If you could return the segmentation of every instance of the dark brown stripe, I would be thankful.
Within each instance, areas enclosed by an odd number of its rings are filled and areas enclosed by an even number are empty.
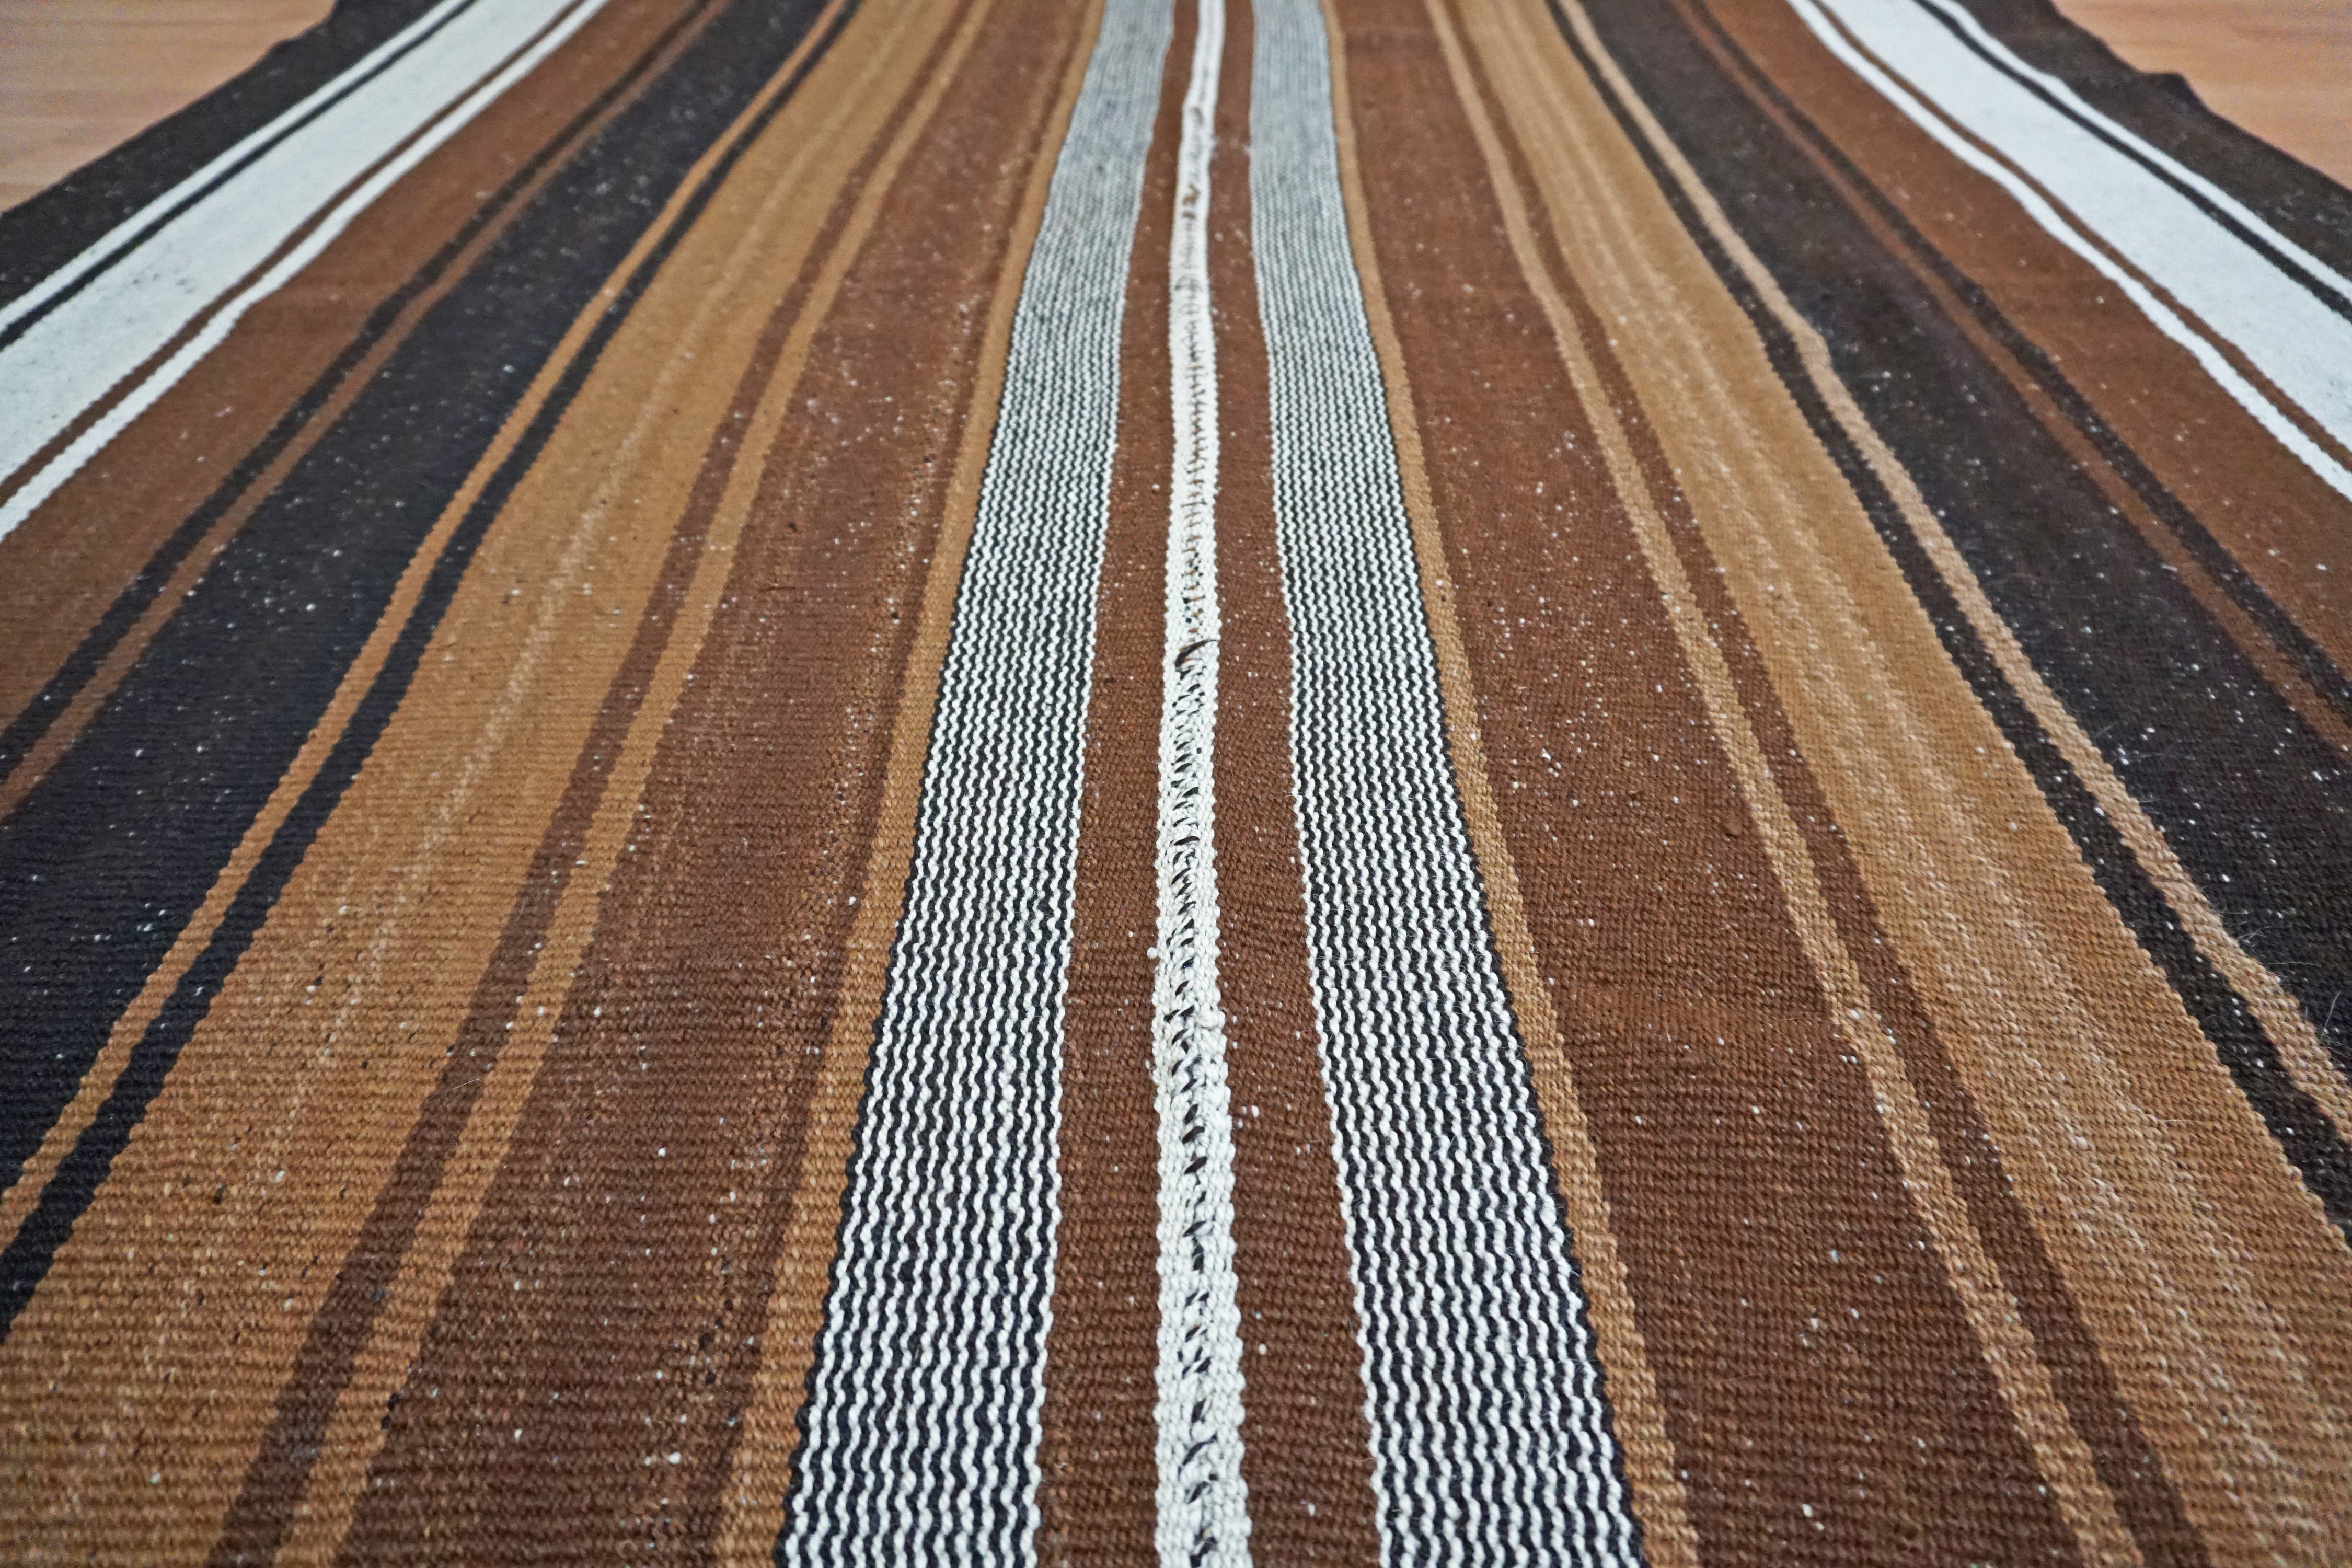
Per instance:
[[[607,773],[635,721],[673,627],[737,458],[734,428],[761,401],[788,337],[887,137],[887,131],[845,185],[793,285],[771,319],[729,406],[729,422],[713,437],[628,652],[611,683],[446,1060],[360,1235],[315,1319],[278,1402],[277,1411],[212,1554],[215,1565],[269,1561],[282,1539],[336,1406],[497,1057],[508,1037],[508,1026],[603,797]]]
[[[1517,273],[1479,154],[1417,7],[1400,0],[1341,0],[1350,38],[1359,134],[1382,271],[1411,369],[1436,506],[1444,521],[1500,811],[1521,877],[1538,959],[1553,986],[1705,1556],[1898,1561],[1933,1547],[1957,1560],[2070,1561],[2074,1547],[1910,1203],[1864,1074],[1836,1034],[1696,689],[1538,303]]]
[[[1158,1134],[1151,1067],[1160,670],[1172,436],[1169,321],[1169,249],[1182,100],[1189,79],[1196,8],[1180,0],[1169,49],[1127,283],[1119,371],[1118,436],[1099,592],[1080,825],[1062,1082],[1059,1217],[1042,1425],[1039,1556],[1047,1563],[1153,1564],[1158,1335]]]
[[[760,1354],[757,1344],[805,1131],[799,1110],[828,1030],[888,747],[888,728],[972,382],[984,319],[969,302],[989,297],[1080,16],[1038,0],[1010,8],[986,30],[898,182],[814,346],[686,700],[673,718],[591,951],[483,1217],[398,1400],[344,1554],[356,1560],[405,1560],[427,1547],[467,1559],[509,1555],[517,1512],[535,1500],[535,1539],[561,1556],[693,1554],[719,1528],[721,1487]]]
[[[2022,403],[2172,567],[2233,642],[2260,666],[2274,689],[2341,751],[2352,752],[2352,681],[2120,437],[2050,356],[2011,321],[1985,289],[1939,251],[1903,212],[1759,67],[1704,0],[1677,0],[1676,16],[1721,68],[1722,76],[1810,162],[1888,255],[1909,263],[1915,277],[1981,356],[2017,391]]]
[[[1243,1472],[1253,1521],[1252,1550],[1261,1563],[1373,1563],[1379,1553],[1360,1336],[1308,973],[1299,830],[1295,812],[1290,721],[1293,673],[1274,521],[1270,397],[1252,248],[1249,140],[1254,22],[1247,5],[1229,2],[1212,180],[1211,284],[1215,320],[1221,453],[1217,528],[1223,635],[1214,763],[1222,962],[1235,1147],[1235,1238],[1244,1373]]]
[[[710,0],[629,0],[608,7],[531,74],[528,89],[504,95],[369,208],[298,278],[254,307],[224,342],[0,543],[0,557],[39,562],[37,573],[0,573],[0,618],[15,634],[0,670],[0,816],[6,813],[71,740],[217,553],[343,414],[434,306],[457,286],[578,149],[625,110],[687,49],[716,11]]]
[[[1603,325],[1567,265],[1507,116],[1492,116],[1525,198],[1547,274],[1574,314],[1585,351],[1597,367],[1732,679],[1774,778],[1802,835],[1844,946],[1861,971],[1878,1014],[1889,1026],[1934,1129],[1940,1156],[2036,1342],[2041,1357],[2140,1549],[2150,1563],[2202,1563],[2206,1555],[2165,1478],[2159,1461],[2115,1388],[2112,1377],[2000,1167],[2000,1156],[1877,920],[1875,909],[1751,637]]]

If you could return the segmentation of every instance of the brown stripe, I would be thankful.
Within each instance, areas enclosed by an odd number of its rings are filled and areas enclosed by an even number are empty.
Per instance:
[[[1003,387],[1012,322],[1054,168],[1099,28],[1101,7],[1089,4],[1076,16],[1057,65],[1038,77],[1059,82],[1039,133],[1024,156],[1027,172],[980,335],[971,401],[957,436],[936,560],[926,576],[899,704],[890,729],[875,838],[845,956],[840,1002],[830,1021],[809,1102],[802,1183],[782,1228],[757,1365],[722,1503],[719,1553],[730,1562],[765,1561],[775,1548],[799,1436],[797,1424],[834,1258],[858,1101],[911,861],[917,805],[951,623]]]
[[[715,1533],[805,1144],[809,1095],[837,994],[882,787],[891,713],[937,536],[952,450],[979,370],[980,329],[964,302],[992,286],[1072,30],[1067,16],[1034,5],[967,24],[968,65],[942,61],[943,93],[814,341],[688,696],[674,717],[542,1076],[398,1405],[345,1548],[353,1558],[406,1557],[420,1535],[464,1556],[495,1555],[507,1508],[542,1498],[562,1550],[589,1554],[685,1548]],[[546,1256],[547,1235],[577,1238],[562,1257]],[[973,244],[924,244],[944,226]]]
[[[1383,275],[1420,408],[1436,510],[1446,525],[1507,833],[1517,854],[1535,944],[1562,1010],[1612,1210],[1706,1551],[1763,1555],[1776,1538],[1822,1556],[1900,1557],[1927,1531],[1942,1551],[2006,1561],[2072,1557],[2073,1546],[1951,1286],[1933,1265],[1937,1245],[1878,1120],[1874,1082],[1830,1017],[1779,876],[1689,668],[1586,417],[1524,280],[1435,45],[1407,50],[1393,41],[1427,25],[1401,4],[1350,0],[1342,15],[1391,46],[1359,58],[1358,129]],[[1938,1389],[1934,1409],[1916,1398],[1923,1378]],[[1387,117],[1410,103],[1412,129]]]
[[[202,303],[187,321],[147,355],[136,367],[100,392],[26,461],[0,479],[0,504],[5,504],[202,332],[207,324],[315,233],[338,206],[363,187],[371,178],[429,135],[462,101],[497,76],[505,66],[545,39],[579,8],[575,0],[477,75],[460,79],[441,108],[415,126],[311,209],[268,253],[220,292]]]
[[[455,1028],[624,641],[614,635],[641,606],[698,459],[750,342],[726,334],[726,307],[769,309],[776,289],[823,213],[859,142],[796,174],[825,127],[797,100],[679,248],[488,540],[401,713],[213,1013],[59,1266],[60,1300],[88,1300],[87,1274],[128,1243],[151,1258],[178,1254],[201,1289],[151,1297],[102,1289],[107,1311],[49,1321],[9,1373],[56,1378],[55,1361],[87,1366],[110,1407],[135,1408],[156,1432],[189,1432],[195,1400],[207,1444],[158,1456],[167,1468],[193,1461],[196,1473],[169,1488],[171,1526],[204,1531],[168,1556],[198,1554],[267,1421],[269,1400],[427,1089]],[[85,1498],[119,1482],[125,1502],[152,1506],[162,1497],[95,1426],[47,1455]],[[226,1386],[186,1371],[234,1358],[247,1373]],[[777,233],[795,184],[815,206]],[[50,1402],[58,1427],[89,1425],[63,1396]],[[373,1438],[382,1406],[382,1386],[361,1417]],[[94,1335],[104,1354],[76,1351]]]
[[[1951,1069],[1929,1019],[1878,925],[1874,909],[1803,756],[1740,613],[1733,600],[1603,326],[1570,274],[1553,231],[1538,212],[1529,227],[1542,268],[1573,316],[1584,354],[1594,366],[1684,567],[1685,577],[1735,684],[1738,697],[1823,886],[1828,910],[1915,1083],[1936,1138],[1937,1151],[2031,1331],[2076,1429],[2089,1442],[2100,1479],[2115,1496],[2137,1544],[2151,1562],[2202,1562],[2202,1545],[2189,1531],[2151,1448],[2116,1394],[2106,1369],[2008,1184],[1972,1102]],[[1525,154],[1506,123],[1497,134],[1521,203],[1535,208]]]
[[[739,450],[730,427],[754,416],[820,274],[883,147],[879,139],[843,187],[802,269],[770,321],[700,468],[634,638],[600,709],[442,1068],[355,1245],[310,1328],[302,1351],[283,1389],[268,1436],[252,1466],[212,1555],[217,1563],[268,1560],[278,1549],[357,1357],[367,1340],[509,1030],[516,1003],[530,984],[575,863],[581,860],[615,761],[648,694],[702,560]],[[892,123],[904,119],[908,105],[901,102]]]
[[[2074,219],[2071,225],[2078,239],[2113,268],[2136,283],[2224,361],[2272,410],[2340,468],[2352,467],[2352,452],[2334,432],[2279,387],[2257,361],[2224,333],[2209,325],[2200,313],[2093,225]],[[1925,108],[1949,133],[2056,212],[2067,213],[2069,205],[2000,145],[1945,109],[1937,94],[1909,79],[1897,66],[1882,58],[1832,9],[1823,13],[1832,30],[1851,48]]]
[[[1062,1068],[1059,1215],[1042,1419],[1039,1556],[1047,1563],[1154,1563],[1155,1552],[1159,1149],[1151,1064],[1161,641],[1172,447],[1169,263],[1181,105],[1189,79],[1196,7],[1180,0],[1167,57],[1126,289],[1110,504],[1097,603]]]
[[[688,11],[678,0],[629,0],[609,6],[532,72],[527,89],[506,93],[362,213],[310,267],[249,311],[220,345],[0,542],[0,562],[38,563],[38,571],[0,571],[0,622],[12,627],[12,648],[0,665],[0,714],[19,715],[170,536],[247,458],[361,331],[370,313],[480,212],[480,204],[610,86],[635,70],[636,80],[565,142],[578,147],[625,110],[694,40],[713,12],[706,2]],[[0,815],[13,808],[77,735],[212,560],[299,460],[322,438],[422,319],[464,276],[564,164],[559,155],[511,197],[344,376],[328,399],[194,545],[79,692],[0,782]]]
[[[86,1072],[78,1096],[60,1117],[17,1183],[0,1200],[0,1224],[12,1231],[37,1199],[48,1173],[87,1125],[121,1070],[130,1050],[215,931],[261,854],[311,781],[382,667],[449,536],[551,395],[593,327],[593,313],[570,328],[415,552],[378,622],[308,740],[247,832],[170,952],[113,1027],[108,1043]],[[656,222],[625,258],[615,278],[625,278],[657,240],[664,226]],[[674,212],[703,168],[717,155],[715,151],[702,162],[669,204]]]
[[[1487,54],[1544,84],[1506,95],[1571,266],[1626,351],[1621,356],[1747,622],[1887,931],[2082,1315],[2196,1526],[2220,1557],[2259,1554],[2315,1539],[2341,1489],[2335,1442],[2345,1415],[2333,1300],[2347,1260],[2342,1245],[2095,884],[2025,772],[1960,679],[1876,534],[1786,395],[1749,325],[1652,185],[1538,5],[1506,9]],[[1841,394],[1824,354],[1636,100],[1631,112],[1707,227],[1803,347],[1805,374],[1833,405]],[[1841,426],[1868,450],[1875,439],[1847,404]],[[1869,459],[1892,489],[1905,481],[1880,447]],[[1902,503],[1915,527],[1930,528],[1913,490]],[[2292,1467],[2255,1457],[2294,1451]]]
[[[2199,555],[2151,508],[2147,500],[2018,356],[1970,300],[1960,298],[1937,265],[1915,228],[1899,234],[1882,210],[1885,194],[1860,184],[1848,161],[1826,154],[1811,122],[1804,122],[1700,0],[1676,0],[1676,10],[1687,29],[1755,107],[1797,147],[1888,254],[1909,264],[1911,272],[1975,349],[2017,392],[2025,406],[2181,580],[2229,637],[2260,668],[2265,679],[2332,745],[2352,757],[2352,726],[2288,649],[2236,602]]]
[[[1243,1472],[1252,1519],[1252,1551],[1260,1562],[1372,1563],[1379,1554],[1360,1338],[1308,975],[1304,893],[1292,767],[1290,635],[1281,586],[1274,513],[1268,374],[1252,253],[1249,138],[1254,17],[1245,5],[1228,3],[1212,172],[1210,266],[1219,397],[1218,574],[1223,626],[1214,754],[1221,948],[1235,1151],[1235,1246],[1244,1373]]]

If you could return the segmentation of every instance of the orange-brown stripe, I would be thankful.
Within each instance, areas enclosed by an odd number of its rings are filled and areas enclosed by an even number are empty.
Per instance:
[[[1048,1563],[1155,1563],[1153,1497],[1157,1483],[1159,1152],[1151,1061],[1161,621],[1171,460],[1169,251],[1181,110],[1189,68],[1196,7],[1180,0],[1166,60],[1126,287],[1119,368],[1118,432],[1098,593],[1062,1059],[1059,1214],[1042,1416],[1039,1557]]]

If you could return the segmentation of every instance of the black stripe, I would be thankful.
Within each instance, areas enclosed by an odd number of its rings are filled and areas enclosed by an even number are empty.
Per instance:
[[[212,493],[167,537],[47,682],[0,732],[0,780],[5,780],[84,688],[192,552],[341,387],[358,363],[399,324],[409,305],[436,284],[464,252],[551,164],[566,155],[595,121],[642,79],[683,29],[718,0],[696,0],[621,75],[501,184],[436,253],[372,311],[354,338]]]
[[[325,99],[268,128],[271,134],[234,162],[150,218],[131,238],[54,295],[0,330],[0,349],[5,349],[50,313],[124,259],[179,216],[224,185],[304,127],[352,96],[471,9],[477,0],[467,0],[368,67]],[[559,16],[533,36],[533,42],[562,19]],[[329,197],[329,205],[341,194]]]
[[[415,21],[437,0],[340,0],[325,22],[270,49],[257,63],[227,83],[5,214],[0,214],[0,304],[16,299],[251,133],[268,125]]]
[[[2092,117],[2084,114],[2041,82],[2001,59],[1965,28],[1926,0],[1913,2],[1985,63],[2042,101],[2045,105],[2164,183],[2311,294],[2335,314],[2352,320],[2352,301],[2278,247]]]
[[[118,1016],[177,937],[331,697],[425,535],[549,353],[651,222],[691,165],[781,67],[813,23],[823,0],[735,0],[658,83],[598,135],[391,361],[345,421],[303,463],[208,574],[79,742],[0,829],[0,1014],[16,1026],[0,1053],[12,1095],[0,1116],[12,1179],[71,1097]],[[749,143],[782,107],[781,96],[728,150],[598,323],[520,445],[452,534],[387,662],[325,763],[239,892],[227,917],[133,1052],[132,1063],[0,1260],[0,1326],[19,1309],[394,709],[483,532],[638,297]]]
[[[2049,0],[1959,0],[1988,30],[2030,64],[2064,81],[2095,108],[2236,197],[2278,231],[2342,275],[2352,275],[2352,191],[2210,110],[2178,73],[2142,73],[2119,58],[2095,36],[2063,17]]]
[[[2244,1002],[2204,957],[2122,837],[2000,670],[1887,491],[1813,387],[1794,341],[1714,237],[1576,37],[1557,0],[1547,0],[1557,26],[1691,236],[1759,334],[1781,380],[1863,505],[1950,658],[2034,780],[2120,917],[2167,976],[2242,1090],[2337,1226],[2352,1232],[2352,1152],[2289,1073]],[[1743,201],[1715,157],[1732,142],[1740,177],[1769,183],[1745,187],[1790,209],[1815,241],[1807,255],[1811,280],[1789,293],[1818,323],[1835,303],[1832,293],[1874,291],[1874,280],[1839,277],[1845,253],[1820,242],[1837,216],[1822,203],[1799,200],[1811,175],[1791,157],[1761,173],[1749,161],[1779,136],[1710,74],[1688,36],[1655,26],[1654,11],[1612,0],[1588,0],[1588,13],[1654,115],[1685,117],[1696,105],[1740,125],[1675,135],[1676,147],[1700,169],[1717,164],[1709,184],[1718,201],[1755,221],[1742,232],[1760,256],[1773,238],[1765,200]],[[2047,542],[2000,565],[2010,583],[2050,568]],[[1841,374],[1860,401],[1884,401],[1885,389],[1854,384],[1879,368],[1865,359],[1859,371],[1841,363]],[[1956,462],[1972,461],[1987,437],[1974,437],[1950,457]],[[1892,337],[1906,328],[1883,309],[1874,330]],[[1961,401],[1964,390],[1928,382],[1942,403]],[[1938,505],[1938,516],[1958,534],[1956,509]],[[2154,629],[2186,638],[2189,627],[2158,622]],[[2341,881],[2323,901],[2344,899]],[[1909,402],[1924,397],[1916,387],[1901,394]],[[1898,433],[1874,421],[1891,443]]]
[[[2348,722],[2352,724],[2352,682],[2324,650],[2268,594],[2109,425],[2042,349],[2017,328],[1975,279],[1956,267],[1766,73],[1721,24],[1707,0],[1689,0],[1691,12],[1735,64],[1750,89],[1766,98],[1901,240],[1916,263],[1933,273],[2020,364],[2042,390],[2248,617],[2255,622],[2311,687]]]

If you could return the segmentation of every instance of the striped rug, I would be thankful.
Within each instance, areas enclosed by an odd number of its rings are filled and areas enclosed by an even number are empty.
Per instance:
[[[2346,1564],[2352,1540],[2352,195],[2117,61],[2041,0],[352,0],[217,93],[0,221],[0,1555],[25,1563]]]

